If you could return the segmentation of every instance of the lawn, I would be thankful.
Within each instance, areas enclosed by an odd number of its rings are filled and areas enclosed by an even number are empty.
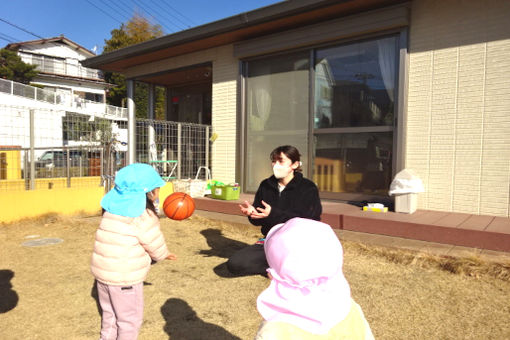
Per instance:
[[[361,305],[377,339],[510,339],[510,263],[486,262],[479,258],[447,258],[344,241],[345,254],[344,271],[351,286],[353,298]],[[258,229],[251,226],[217,221],[193,215],[190,219],[178,222],[162,218],[161,224],[169,249],[178,255],[178,261],[166,261],[153,265],[145,284],[145,318],[139,338],[143,340],[166,339],[179,340],[192,339],[253,339],[261,319],[256,309],[256,297],[269,284],[268,279],[260,276],[232,277],[225,268],[225,261],[236,249],[255,242],[259,236]],[[0,226],[0,339],[98,339],[100,321],[93,278],[89,270],[89,263],[99,217],[62,217],[54,215]],[[26,248],[23,243],[43,238],[57,238],[64,241],[57,244]]]

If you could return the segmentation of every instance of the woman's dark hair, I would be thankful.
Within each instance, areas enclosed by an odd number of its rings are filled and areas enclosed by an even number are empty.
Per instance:
[[[282,153],[293,162],[292,163],[298,162],[299,164],[298,168],[294,171],[298,171],[301,172],[302,170],[300,160],[300,156],[301,156],[298,150],[298,149],[293,146],[289,145],[284,145],[276,148],[271,152],[270,157],[271,161],[274,162],[278,161],[281,157]]]
[[[156,216],[158,215],[156,209],[154,205],[154,202],[148,197],[148,193],[147,192],[146,199],[146,208],[152,211]]]

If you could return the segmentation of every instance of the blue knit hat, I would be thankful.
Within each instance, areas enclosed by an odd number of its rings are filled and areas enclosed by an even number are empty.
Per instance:
[[[129,217],[137,217],[141,215],[146,208],[146,194],[156,188],[164,186],[166,184],[154,168],[149,165],[140,163],[134,163],[123,168],[118,171],[115,177],[115,187],[106,194],[101,201],[101,206],[108,212],[117,215]]]

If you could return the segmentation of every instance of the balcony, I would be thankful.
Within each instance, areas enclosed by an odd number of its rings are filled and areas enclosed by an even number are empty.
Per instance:
[[[59,109],[108,118],[113,119],[127,120],[127,108],[117,107],[100,102],[96,102],[84,99],[77,96],[73,96],[69,93],[65,92],[57,92],[23,84],[4,79],[0,79],[0,92],[9,95],[22,97],[33,100],[46,103],[60,106]]]
[[[69,61],[63,58],[59,58],[32,54],[23,52],[18,52],[19,55],[23,62],[33,65],[37,65],[37,70],[40,72],[53,74],[67,76],[91,79],[102,81],[104,81],[103,73],[98,70],[84,67],[76,60]]]

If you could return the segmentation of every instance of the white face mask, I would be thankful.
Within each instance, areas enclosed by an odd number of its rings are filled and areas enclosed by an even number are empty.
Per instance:
[[[284,178],[292,172],[293,170],[290,166],[286,166],[275,163],[273,167],[273,171],[274,175],[277,179],[281,179]]]

